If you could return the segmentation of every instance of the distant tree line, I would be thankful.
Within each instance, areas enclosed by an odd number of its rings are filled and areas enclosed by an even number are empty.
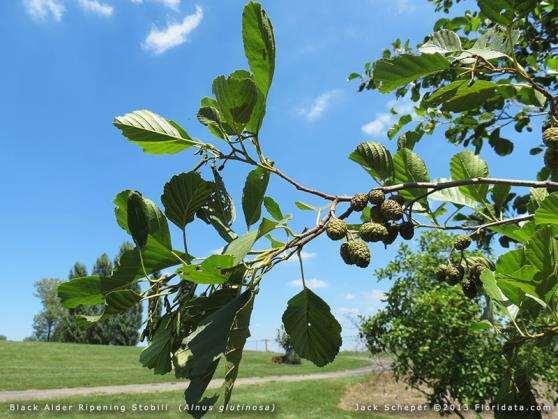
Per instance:
[[[35,296],[41,301],[42,310],[33,317],[33,334],[26,340],[96,344],[130,346],[135,346],[140,339],[139,330],[142,324],[142,305],[136,305],[127,312],[89,325],[81,316],[93,316],[101,314],[103,309],[103,305],[84,307],[78,306],[77,308],[68,310],[61,305],[57,292],[57,286],[64,281],[54,278],[45,278],[35,282]],[[120,248],[118,256],[113,260],[105,253],[98,257],[91,271],[91,275],[96,275],[106,278],[110,277],[120,258],[125,251],[133,249],[133,245],[125,242]],[[69,272],[68,279],[88,276],[87,267],[80,262],[76,262]],[[136,283],[129,287],[136,292],[140,292],[140,285]]]

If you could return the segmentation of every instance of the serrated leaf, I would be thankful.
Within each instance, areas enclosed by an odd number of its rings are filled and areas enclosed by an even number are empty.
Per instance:
[[[453,180],[463,180],[477,178],[485,178],[489,176],[489,172],[487,164],[481,159],[470,151],[463,151],[453,156],[450,162],[450,172]],[[460,191],[465,195],[479,202],[483,202],[486,198],[489,186],[486,184],[479,184],[481,185],[460,186]]]
[[[450,61],[440,54],[430,54],[414,55],[404,54],[392,59],[383,59],[376,62],[373,71],[373,80],[378,86],[379,91],[383,93],[388,93],[423,77],[437,73],[446,70],[450,68]]]
[[[558,225],[558,192],[554,192],[546,197],[542,202],[539,207],[535,212],[535,223],[538,225],[543,224]]]
[[[238,237],[229,243],[225,249],[224,254],[233,256],[234,260],[234,264],[236,265],[242,262],[244,258],[252,248],[259,236],[258,234],[258,230],[253,230],[243,235]]]
[[[87,306],[102,304],[104,301],[104,296],[101,287],[101,278],[98,276],[89,276],[87,277],[75,278],[63,283],[58,286],[58,296],[60,299],[63,306],[67,308],[74,308],[80,305]]]
[[[446,202],[450,202],[458,206],[466,206],[472,208],[476,208],[479,204],[474,200],[462,194],[458,187],[453,187],[436,191],[429,194],[429,198],[438,201]],[[436,180],[438,182],[444,182],[449,180],[441,178]]]
[[[250,120],[252,113],[257,101],[258,91],[254,82],[247,74],[244,78],[236,74],[232,74],[227,78],[224,76],[217,77],[213,82],[213,93],[217,100],[220,114],[236,133],[240,133]]]
[[[396,152],[393,158],[394,174],[394,180],[395,184],[413,182],[427,182],[430,180],[427,167],[423,160],[414,152],[406,148],[402,148]],[[412,188],[410,189],[401,190],[400,193],[403,197],[410,200],[419,198],[425,194],[425,189]]]
[[[498,86],[493,82],[482,80],[477,80],[471,85],[468,80],[458,80],[436,90],[424,102],[424,106],[433,107],[440,105],[443,111],[462,112],[466,110],[474,109],[485,103],[488,98],[493,98]]]
[[[159,208],[150,200],[142,196],[145,213],[147,218],[148,234],[152,236],[161,243],[170,248],[171,246],[171,240],[167,220]],[[115,215],[117,222],[121,228],[130,233],[128,225],[128,217],[127,213],[128,209],[128,198],[135,191],[129,190],[125,190],[116,195],[113,201],[115,205]]]
[[[210,182],[204,181],[197,172],[186,172],[172,177],[170,181],[165,184],[163,193],[161,200],[165,208],[165,213],[168,219],[170,220],[180,228],[184,229],[187,224],[193,221],[195,213],[206,204],[214,191],[214,185]]]
[[[212,194],[203,206],[196,213],[197,216],[207,223],[212,223],[212,217],[216,217],[225,227],[230,227],[236,218],[236,212],[233,200],[227,191],[223,180],[218,170],[214,167],[212,167],[212,171],[214,179],[213,190]]]
[[[233,267],[234,261],[234,257],[230,255],[212,255],[205,259],[201,264],[195,265],[184,265],[180,270],[181,277],[186,280],[199,284],[222,284],[228,281],[231,271],[229,269]]]
[[[489,227],[489,229],[498,233],[506,236],[521,243],[525,243],[531,239],[535,232],[535,224],[532,220],[520,226],[516,224],[509,224],[497,226],[493,226]]]
[[[478,0],[477,2],[479,7],[485,16],[486,16],[491,20],[504,26],[508,26],[512,23],[513,19],[513,4],[506,0]]]
[[[442,30],[435,32],[430,36],[429,40],[419,47],[419,52],[426,54],[432,54],[436,53],[445,54],[461,51],[462,49],[461,41],[459,37],[455,32],[443,28]]]
[[[349,155],[349,159],[353,160],[360,165],[376,180],[383,181],[393,176],[393,163],[391,153],[382,144],[374,142],[364,142],[359,144],[355,150]]]
[[[282,317],[285,330],[292,340],[295,351],[300,356],[311,361],[316,365],[321,367],[326,365],[334,360],[342,344],[340,325],[332,314],[328,305],[318,296],[309,289],[306,288],[289,300],[287,308]]]
[[[268,196],[266,196],[263,202],[265,207],[268,212],[274,219],[278,221],[283,219],[284,217],[279,205],[274,199]]]
[[[194,140],[180,127],[175,123],[162,117],[148,110],[138,110],[115,118],[113,123],[122,133],[128,140],[140,146],[145,153],[154,154],[174,154],[193,146],[200,146],[201,144]]]
[[[171,353],[174,325],[174,318],[171,312],[161,318],[149,344],[140,354],[140,362],[143,366],[154,370],[154,373],[163,375],[166,374],[172,370]]]
[[[242,201],[243,210],[247,226],[249,227],[258,221],[261,215],[261,207],[269,181],[269,172],[263,168],[259,167],[255,167],[247,176],[243,190]]]
[[[148,219],[146,206],[145,206],[141,195],[137,192],[133,192],[128,195],[127,204],[127,225],[134,242],[138,248],[142,248],[147,242],[147,238],[149,233],[148,224]]]
[[[507,200],[511,189],[510,185],[500,184],[495,184],[491,190],[491,196],[494,203],[495,208],[497,208],[501,213],[503,207]]]
[[[272,81],[275,67],[275,42],[272,24],[261,4],[254,2],[249,2],[244,8],[242,18],[242,34],[245,54],[248,60],[251,72],[253,73],[256,84],[260,91],[266,96]]]
[[[305,211],[315,211],[318,209],[313,206],[305,203],[301,201],[295,201],[295,206],[299,209]]]

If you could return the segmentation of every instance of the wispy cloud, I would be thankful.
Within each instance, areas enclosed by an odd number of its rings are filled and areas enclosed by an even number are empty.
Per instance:
[[[302,116],[310,122],[314,122],[321,118],[327,109],[330,108],[334,100],[338,99],[341,95],[341,90],[335,89],[323,93],[316,97],[308,106],[300,107],[298,110],[298,114]]]
[[[38,20],[45,20],[51,18],[56,21],[60,21],[63,15],[66,10],[64,5],[61,0],[23,0],[23,4],[26,11],[33,19]]]
[[[348,307],[341,307],[335,310],[341,314],[352,316],[355,316],[361,314],[360,310],[356,308]]]
[[[99,2],[98,0],[78,0],[78,5],[84,10],[91,13],[96,14],[100,16],[109,17],[113,15],[114,9],[111,5]]]
[[[349,293],[345,294],[344,298],[347,300],[354,300],[356,297],[356,295],[352,293]]]
[[[386,296],[384,292],[380,290],[374,289],[375,290],[362,292],[362,296],[363,300],[369,303],[375,304],[384,302],[382,301],[385,297]]]
[[[152,28],[142,45],[144,49],[151,51],[156,54],[160,54],[187,41],[189,34],[199,26],[203,18],[203,11],[201,7],[196,6],[196,10],[193,14],[185,16],[181,23],[169,24],[165,29]]]
[[[315,258],[317,254],[316,253],[303,251],[301,253],[301,257],[303,260],[307,260]],[[294,263],[298,263],[298,258],[296,254],[294,254],[286,260],[288,261],[286,262]]]
[[[390,111],[376,113],[375,118],[363,125],[360,130],[366,134],[372,136],[379,136],[385,134],[390,127],[396,122],[400,115],[409,113],[414,114],[414,108],[412,102],[404,99],[403,101],[397,102],[393,100],[386,104],[386,109],[394,109],[397,115]]]
[[[156,3],[159,3],[174,10],[178,10],[181,2],[181,0],[149,0]],[[131,0],[132,3],[137,4],[141,4],[145,1],[143,0]]]
[[[314,289],[324,288],[328,286],[327,282],[314,278],[310,279],[305,279],[306,284],[309,288]],[[299,279],[288,282],[291,287],[299,288],[302,287],[302,279]]]
[[[395,3],[395,9],[397,14],[402,14],[411,13],[415,11],[416,9],[416,5],[412,4],[409,0],[397,0]]]

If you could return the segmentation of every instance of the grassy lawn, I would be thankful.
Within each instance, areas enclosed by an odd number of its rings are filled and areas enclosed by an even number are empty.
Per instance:
[[[171,373],[164,376],[155,375],[149,370],[141,366],[138,360],[142,348],[92,345],[29,342],[0,342],[0,365],[2,365],[2,380],[0,380],[0,390],[15,390],[110,385],[151,383],[177,381]],[[246,351],[238,376],[243,377],[314,373],[358,368],[370,365],[371,359],[364,353],[342,352],[333,363],[323,368],[319,368],[304,360],[300,366],[278,365],[271,362],[272,353]],[[220,369],[214,377],[218,378],[224,376],[224,370]]]
[[[249,413],[231,412],[226,417],[243,418],[268,417],[291,418],[345,418],[362,417],[363,413],[357,414],[348,410],[342,410],[339,405],[349,386],[366,381],[367,377],[351,377],[341,379],[287,383],[271,383],[260,385],[252,385],[240,386],[235,389],[231,402],[231,406],[242,405],[257,405],[271,409],[275,406],[274,413],[261,414]],[[51,416],[51,412],[43,410],[46,403],[59,403],[68,407],[73,406],[71,411],[65,414],[57,414],[56,416],[62,418],[90,417],[101,418],[128,417],[126,416],[155,418],[166,417],[191,417],[178,410],[184,396],[179,392],[162,393],[69,398],[49,402],[43,401],[38,402],[39,412],[34,412],[32,416]],[[117,411],[94,414],[79,412],[79,404],[87,406],[93,405],[123,407],[124,411]],[[144,413],[132,410],[135,405],[165,407],[167,410]],[[10,414],[8,403],[0,404],[0,415],[11,416],[19,416],[14,413]],[[389,418],[389,416],[366,414],[366,417],[379,418]],[[212,417],[223,416],[214,412],[205,417]]]

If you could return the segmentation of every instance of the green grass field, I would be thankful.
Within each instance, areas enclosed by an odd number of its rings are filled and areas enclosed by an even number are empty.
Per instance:
[[[142,348],[91,345],[29,342],[0,342],[0,365],[2,365],[2,380],[0,380],[0,390],[44,389],[51,388],[150,383],[176,381],[172,373],[164,376],[155,375],[149,370],[141,366],[138,359]],[[287,365],[279,365],[271,363],[272,353],[246,351],[238,377],[257,377],[273,375],[300,374],[354,369],[370,365],[371,359],[364,353],[342,352],[333,363],[323,368],[319,368],[306,361],[297,366]],[[218,378],[224,376],[224,370],[220,369],[214,377]]]
[[[229,412],[226,417],[243,418],[268,417],[289,418],[345,418],[362,417],[362,414],[340,409],[338,405],[348,386],[355,383],[366,380],[366,377],[351,377],[342,379],[269,384],[240,386],[235,389],[231,402],[231,406],[243,405],[267,407],[271,410],[275,405],[275,412],[266,414],[242,413],[237,411]],[[44,410],[44,406],[51,403],[64,405],[68,408],[72,405],[72,410],[65,414],[56,414],[56,418],[70,418],[91,417],[91,413],[79,412],[80,404],[86,408],[90,406],[113,406],[117,409],[125,409],[111,412],[102,412],[94,414],[95,419],[133,416],[137,418],[146,417],[152,418],[181,417],[191,417],[178,410],[184,395],[180,392],[166,392],[164,393],[154,393],[126,395],[97,396],[61,399],[54,401],[41,401],[36,403],[40,410],[32,416],[51,416],[52,412]],[[137,406],[153,406],[157,408],[164,407],[168,410],[145,413],[137,411]],[[9,403],[2,403],[0,407],[0,414],[7,416],[23,416],[23,414],[9,413]],[[389,418],[389,416],[367,414],[366,417],[377,418]],[[212,417],[223,416],[219,413],[210,413],[205,417]]]

